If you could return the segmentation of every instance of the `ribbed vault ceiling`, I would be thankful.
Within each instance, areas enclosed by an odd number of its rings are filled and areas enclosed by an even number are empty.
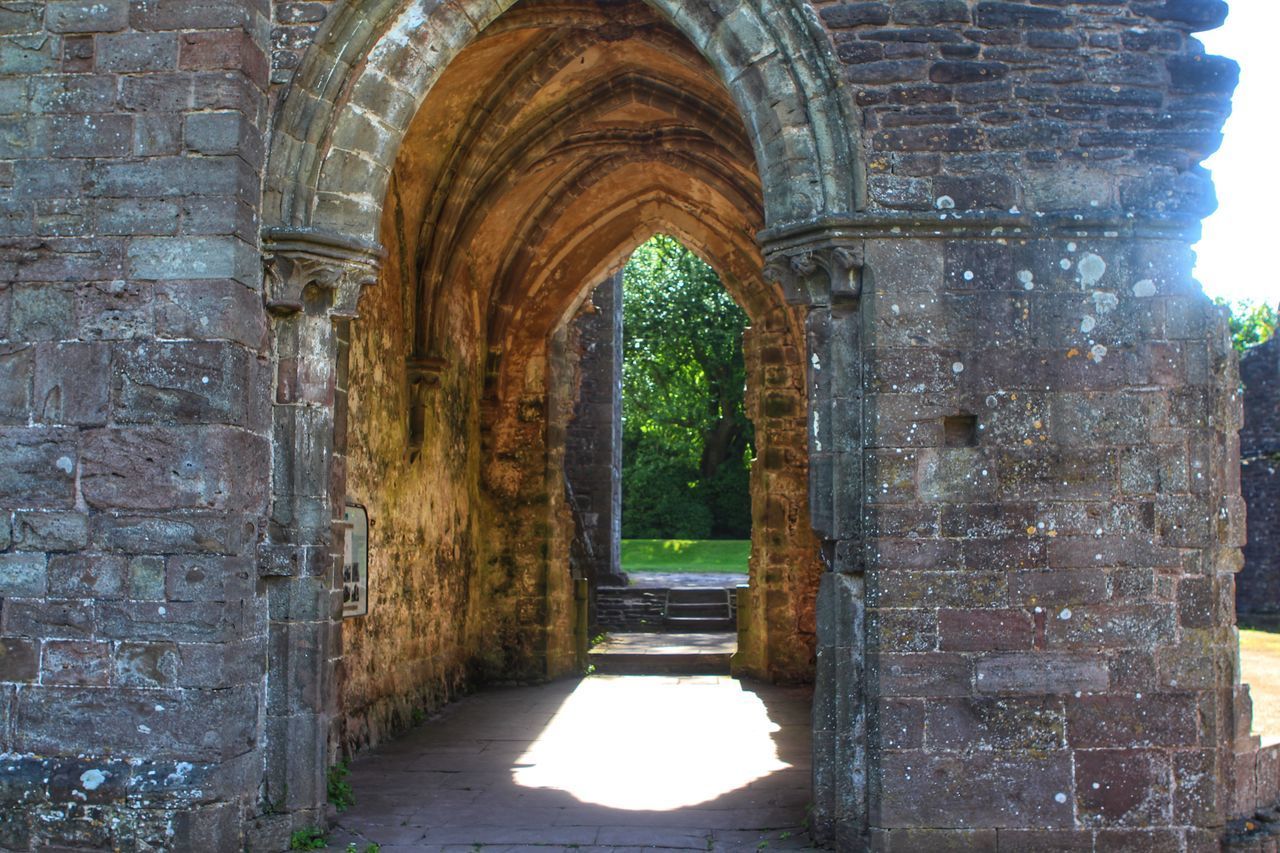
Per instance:
[[[749,140],[730,96],[695,47],[643,2],[628,0],[565,3],[532,1],[513,6],[450,64],[414,120],[397,163],[393,184],[405,220],[395,224],[414,272],[415,355],[424,358],[437,354],[442,318],[456,299],[472,301],[488,348],[501,352],[517,327],[522,335],[545,335],[594,281],[622,261],[635,245],[656,231],[673,232],[709,258],[750,313],[761,295],[743,292],[742,276],[755,278],[760,265],[753,235],[763,226],[761,189]]]

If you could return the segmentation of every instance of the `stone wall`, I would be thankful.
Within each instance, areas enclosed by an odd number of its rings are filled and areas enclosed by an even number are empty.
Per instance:
[[[596,591],[594,629],[605,631],[661,631],[666,603],[666,589],[613,587],[601,587]]]
[[[1240,372],[1244,390],[1244,426],[1240,435],[1242,463],[1241,476],[1241,493],[1248,507],[1248,540],[1244,549],[1244,566],[1237,578],[1236,600],[1238,613],[1253,616],[1280,616],[1280,337],[1247,351],[1241,361]]]
[[[479,464],[479,422],[477,382],[484,361],[474,331],[477,319],[463,302],[449,322],[456,330],[447,368],[420,392],[431,396],[417,442],[409,440],[410,387],[405,368],[412,335],[405,309],[403,265],[388,264],[379,282],[365,291],[358,307],[364,321],[353,324],[347,379],[347,500],[366,506],[369,516],[369,615],[342,621],[341,708],[341,746],[345,752],[373,745],[432,711],[469,685],[475,661],[485,653],[483,607],[473,600],[484,563],[485,537],[478,508],[481,502],[475,472]],[[413,252],[388,230],[388,255],[394,259]],[[394,196],[386,214],[390,220],[402,214]]]
[[[622,273],[616,274],[596,288],[572,321],[581,357],[577,399],[566,435],[565,471],[576,532],[570,561],[575,577],[589,578],[592,586],[625,584],[620,555],[622,439],[621,435],[622,309]]]
[[[856,850],[864,826],[877,849],[1133,847],[1139,849],[1210,849],[1253,765],[1244,696],[1226,677],[1236,655],[1230,595],[1245,525],[1236,487],[1238,403],[1227,331],[1190,276],[1195,220],[1213,210],[1212,185],[1197,163],[1216,148],[1237,72],[1232,61],[1204,56],[1189,32],[1217,24],[1226,9],[1222,3],[857,2],[819,4],[862,113],[868,209],[823,242],[776,247],[774,271],[811,309],[811,350],[817,371],[814,440],[831,451],[813,454],[811,480],[832,496],[814,502],[815,526],[834,558],[820,601],[816,822],[823,833]],[[827,267],[807,275],[793,260],[825,249]],[[845,701],[865,688],[866,708]]]
[[[105,2],[13,3],[0,8],[0,455],[0,747],[0,847],[202,848],[255,813],[263,767],[268,614],[256,555],[266,527],[272,453],[269,406],[274,390],[263,301],[258,209],[267,135],[268,7],[254,2]]]
[[[1232,591],[1244,526],[1238,483],[1236,373],[1224,323],[1191,279],[1188,246],[1213,197],[1200,161],[1216,147],[1237,70],[1190,38],[1226,12],[1219,0],[793,2],[776,0],[571,4],[332,2],[62,0],[0,7],[0,640],[0,846],[282,850],[292,829],[324,821],[324,772],[339,743],[370,743],[467,681],[569,673],[576,661],[563,460],[574,361],[562,331],[579,298],[658,229],[705,254],[753,320],[747,355],[758,440],[751,577],[740,658],[748,670],[779,679],[816,677],[814,831],[846,848],[1215,849],[1229,818],[1255,808],[1275,765],[1248,735],[1248,696],[1235,682]],[[341,505],[351,492],[373,510],[376,616],[345,625],[336,619]]]

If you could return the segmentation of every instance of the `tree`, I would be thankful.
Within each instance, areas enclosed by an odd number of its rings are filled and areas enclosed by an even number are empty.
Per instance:
[[[1280,324],[1280,309],[1264,303],[1253,304],[1244,300],[1229,304],[1225,299],[1219,298],[1214,302],[1227,307],[1231,311],[1230,326],[1233,338],[1233,344],[1237,350],[1242,352],[1248,348],[1265,342],[1271,338]]]
[[[745,369],[741,338],[749,320],[724,289],[715,271],[672,237],[658,235],[637,249],[624,271],[623,466],[623,536],[645,538],[748,537],[750,528],[748,461],[752,452],[753,433],[744,408]]]

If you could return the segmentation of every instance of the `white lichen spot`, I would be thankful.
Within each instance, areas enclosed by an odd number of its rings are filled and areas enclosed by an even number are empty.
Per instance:
[[[936,199],[935,204],[936,209],[941,210],[950,210],[955,208],[956,204],[953,198],[947,195],[942,195]]]
[[[164,780],[166,784],[182,783],[186,781],[187,774],[193,769],[193,765],[188,762],[177,762],[174,768],[173,772],[169,773]]]
[[[1099,315],[1104,315],[1114,310],[1119,306],[1119,298],[1113,293],[1102,291],[1094,291],[1092,296],[1096,310]]]
[[[892,314],[896,316],[901,315],[901,310],[899,304],[892,304],[890,309]]]
[[[1078,247],[1075,242],[1069,242],[1067,245],[1067,250],[1072,253],[1076,252]]]
[[[961,373],[965,370],[965,365],[961,362],[957,361],[952,364],[952,371],[957,375]]]
[[[1097,790],[1100,789],[1100,785],[1098,782],[1094,782],[1090,785],[1093,790]]]
[[[1072,619],[1072,611],[1068,608],[1064,608],[1059,614],[1059,619],[1065,621]]]
[[[1106,356],[1108,351],[1106,345],[1097,344],[1092,347],[1090,351],[1090,358],[1095,362],[1101,362],[1104,357]]]
[[[94,791],[106,781],[107,775],[100,770],[96,769],[90,769],[81,774],[80,779],[82,787],[87,791]]]
[[[819,355],[815,352],[811,357],[811,363],[814,370],[821,370],[821,363]]]
[[[988,395],[985,400],[985,402],[988,408],[996,408],[998,405],[998,398],[994,395]]]
[[[1070,270],[1072,265],[1070,259],[1064,258],[1059,261],[1059,266],[1064,270]]]
[[[167,610],[164,606],[160,606],[157,611],[159,615],[163,616],[167,614]]]
[[[1140,298],[1155,296],[1157,288],[1154,282],[1150,279],[1144,279],[1135,283],[1133,287],[1133,295]]]
[[[1107,267],[1106,262],[1099,256],[1089,252],[1083,256],[1077,266],[1081,282],[1086,287],[1090,287],[1100,281],[1105,274]]]
[[[1093,331],[1097,324],[1096,319],[1090,315],[1086,315],[1081,319],[1080,330],[1082,333],[1087,334]]]
[[[1067,803],[1067,796],[1064,792],[1059,792],[1054,795],[1054,799],[1057,803],[1062,804]]]
[[[974,278],[974,273],[970,270],[966,270],[963,274],[963,279],[966,281],[972,281]]]
[[[74,462],[69,456],[62,456],[55,462],[55,466],[64,473],[71,474],[74,469]]]
[[[1029,270],[1021,270],[1017,272],[1017,278],[1022,284],[1025,290],[1029,291],[1034,289],[1034,274]]]
[[[206,384],[207,385],[210,381],[208,376],[202,376],[200,380],[202,384]]]
[[[144,724],[140,724],[136,727],[138,732],[144,734],[151,734],[151,729]]]

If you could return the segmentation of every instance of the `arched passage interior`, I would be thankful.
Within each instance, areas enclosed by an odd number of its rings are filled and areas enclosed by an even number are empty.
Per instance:
[[[744,632],[744,664],[755,674],[793,681],[811,677],[814,640],[813,599],[820,567],[807,513],[802,317],[760,273],[764,263],[753,237],[764,225],[761,188],[750,143],[728,93],[693,45],[646,5],[577,6],[520,5],[500,17],[452,61],[411,123],[392,174],[380,229],[387,259],[377,285],[364,291],[350,337],[347,496],[370,509],[374,588],[370,615],[345,623],[340,704],[348,743],[376,741],[416,706],[431,707],[462,683],[560,676],[578,667],[569,547],[573,532],[563,478],[564,434],[576,395],[578,353],[566,327],[595,284],[619,267],[637,245],[660,230],[677,235],[712,263],[750,317],[751,413],[761,433],[756,492],[755,586],[760,602]]]
[[[849,210],[856,189],[847,133],[825,134],[847,114],[827,56],[813,49],[813,20],[797,20],[792,5],[610,2],[443,5],[428,15],[392,7],[338,11],[317,44],[317,58],[342,76],[301,70],[282,106],[268,179],[269,304],[274,310],[282,389],[276,408],[277,468],[271,536],[286,554],[298,544],[321,568],[345,531],[324,521],[353,499],[370,511],[371,613],[342,625],[291,609],[300,588],[324,596],[325,575],[281,581],[275,630],[282,653],[271,662],[274,679],[308,683],[307,695],[269,709],[272,740],[316,745],[267,763],[267,784],[297,809],[321,797],[320,772],[339,746],[374,743],[470,683],[560,676],[578,667],[574,592],[567,562],[573,522],[564,504],[563,433],[574,400],[576,355],[563,329],[592,288],[657,231],[675,236],[710,262],[752,321],[747,346],[750,415],[756,424],[760,461],[753,476],[752,592],[743,622],[741,666],[747,672],[787,682],[812,678],[816,640],[814,602],[821,566],[808,508],[804,315],[767,276],[757,235],[768,226],[778,234]],[[298,776],[316,779],[310,795]]]

